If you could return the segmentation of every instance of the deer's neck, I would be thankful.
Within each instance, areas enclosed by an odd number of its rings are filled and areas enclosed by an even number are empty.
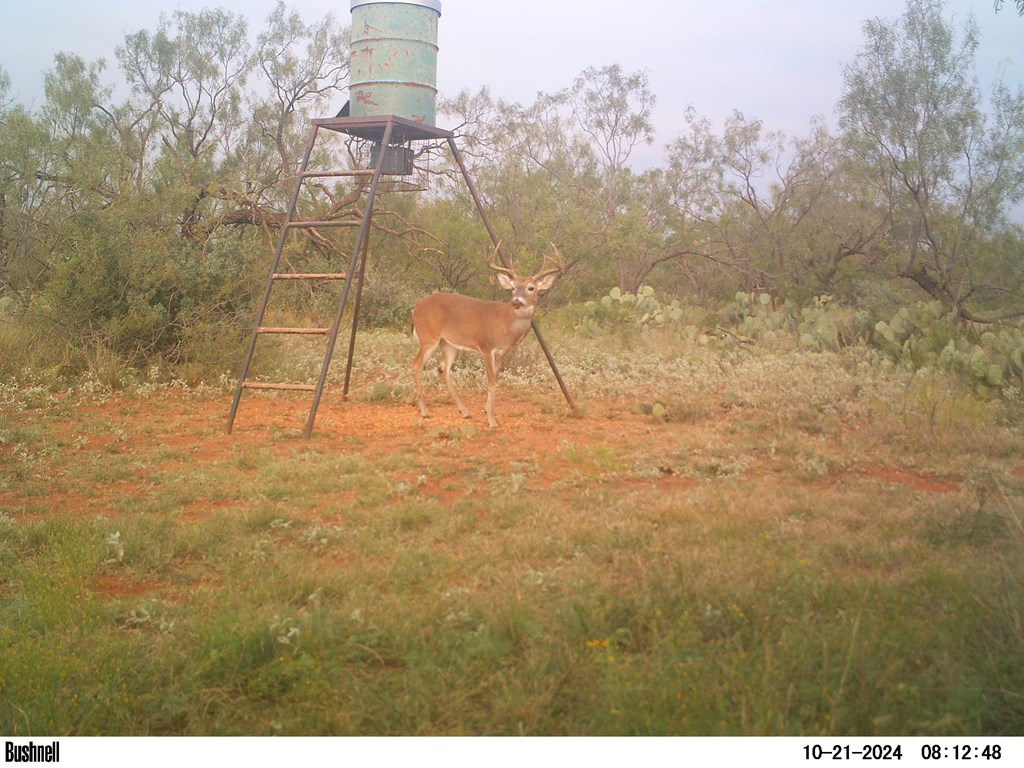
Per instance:
[[[514,336],[517,340],[523,336],[531,325],[535,313],[536,307],[528,304],[521,307],[517,308],[510,303],[505,304],[508,318],[508,324]]]

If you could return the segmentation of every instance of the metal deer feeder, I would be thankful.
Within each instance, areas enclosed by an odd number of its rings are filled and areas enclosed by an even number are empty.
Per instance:
[[[451,131],[436,128],[437,31],[441,10],[440,0],[349,0],[352,12],[349,101],[338,117],[314,119],[290,200],[230,411],[227,430],[231,432],[243,392],[248,389],[290,390],[314,393],[304,432],[307,437],[311,434],[353,284],[355,291],[343,393],[347,399],[353,360],[375,199],[378,192],[426,189],[427,169],[422,159],[429,158],[429,148],[446,145],[463,176],[484,226],[496,247],[500,246]],[[267,334],[327,337],[326,348],[317,382],[308,384],[274,383],[250,380],[249,375],[258,339]],[[343,285],[332,325],[314,328],[264,326],[267,309],[274,286],[282,281],[316,281],[339,280]],[[289,236],[298,230],[353,226],[357,231],[349,262],[344,272],[317,273],[281,272],[282,252]],[[307,220],[295,214],[303,185],[310,181],[351,176],[362,188],[363,211],[358,219]],[[353,168],[314,171],[308,168],[320,130],[346,135],[366,146],[353,154]],[[572,412],[577,409],[536,323],[531,326]],[[498,251],[502,262],[509,267],[508,257]]]
[[[379,117],[385,115],[394,115],[432,127],[436,124],[436,89],[438,24],[442,4],[436,0],[390,0],[383,2],[372,0],[351,0],[352,19],[350,53],[350,115],[354,118]]]

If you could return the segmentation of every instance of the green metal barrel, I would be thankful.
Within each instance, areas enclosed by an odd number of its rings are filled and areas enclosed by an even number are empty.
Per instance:
[[[371,117],[393,115],[434,126],[436,118],[437,29],[441,8],[440,0],[351,0],[352,25],[351,29],[349,101],[351,117]]]

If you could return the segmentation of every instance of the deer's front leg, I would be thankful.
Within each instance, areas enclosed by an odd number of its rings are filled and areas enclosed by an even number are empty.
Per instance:
[[[490,428],[496,428],[498,425],[493,413],[493,403],[497,382],[497,377],[498,363],[500,359],[500,352],[495,350],[488,354],[483,356],[488,382],[488,393],[486,403],[486,412],[488,420],[488,424]]]

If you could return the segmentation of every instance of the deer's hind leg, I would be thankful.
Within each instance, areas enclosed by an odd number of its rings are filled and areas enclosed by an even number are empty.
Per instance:
[[[412,364],[416,395],[416,402],[423,418],[429,418],[429,412],[424,402],[422,387],[422,368],[424,363],[441,343],[441,339],[435,339],[431,341],[421,338],[417,333],[417,337],[420,342],[420,348]]]
[[[442,358],[438,370],[442,377],[448,392],[459,410],[463,417],[468,419],[472,416],[461,400],[452,383],[450,377],[450,369],[458,354],[459,350],[455,347],[447,343],[442,340],[440,345]]]

